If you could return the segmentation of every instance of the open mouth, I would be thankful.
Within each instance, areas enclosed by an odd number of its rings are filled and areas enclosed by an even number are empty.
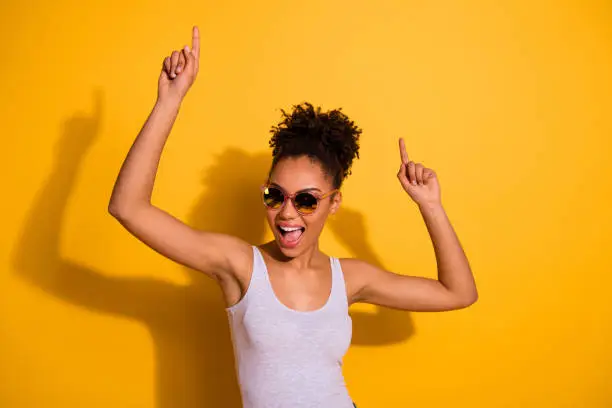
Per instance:
[[[287,226],[283,226],[277,225],[277,228],[280,234],[281,240],[282,245],[288,247],[292,247],[296,246],[305,231],[305,227],[295,226],[291,227]]]

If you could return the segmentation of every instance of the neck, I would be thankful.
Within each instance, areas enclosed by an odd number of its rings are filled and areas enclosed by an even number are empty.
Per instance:
[[[272,256],[276,261],[285,263],[298,270],[312,268],[313,264],[321,254],[317,240],[313,245],[312,245],[303,249],[297,254],[294,256],[288,256],[283,253],[275,240],[269,242],[263,246],[271,257]]]

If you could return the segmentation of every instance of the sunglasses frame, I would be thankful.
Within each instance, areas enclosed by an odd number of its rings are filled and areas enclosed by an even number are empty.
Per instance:
[[[319,203],[326,198],[330,196],[335,193],[339,192],[339,189],[335,189],[321,195],[308,191],[299,191],[295,193],[289,194],[283,189],[279,186],[275,185],[265,184],[261,186],[262,195],[262,199],[264,206],[268,209],[281,211],[289,198],[291,201],[294,208],[300,215],[305,216],[311,215],[315,213],[319,207]],[[299,210],[295,202],[295,197],[300,194],[310,194],[316,199],[317,203],[317,207],[313,211],[309,213],[305,213]],[[265,190],[269,188],[274,188],[280,191],[284,198],[282,204],[277,208],[272,208],[267,205],[264,198]]]

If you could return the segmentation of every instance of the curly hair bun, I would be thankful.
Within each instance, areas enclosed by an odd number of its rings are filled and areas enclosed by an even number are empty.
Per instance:
[[[299,105],[295,105],[290,113],[282,110],[282,120],[271,129],[272,136],[269,142],[273,157],[273,167],[281,159],[287,157],[307,156],[318,160],[333,179],[336,188],[340,187],[343,181],[351,172],[351,167],[354,159],[359,157],[359,137],[362,131],[339,109],[322,112],[320,107],[315,108],[312,104],[306,102]]]

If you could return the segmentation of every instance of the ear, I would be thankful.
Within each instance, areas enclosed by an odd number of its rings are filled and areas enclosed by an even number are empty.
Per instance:
[[[339,191],[335,193],[334,194],[332,198],[330,210],[330,214],[334,215],[338,210],[342,201],[342,193]]]

